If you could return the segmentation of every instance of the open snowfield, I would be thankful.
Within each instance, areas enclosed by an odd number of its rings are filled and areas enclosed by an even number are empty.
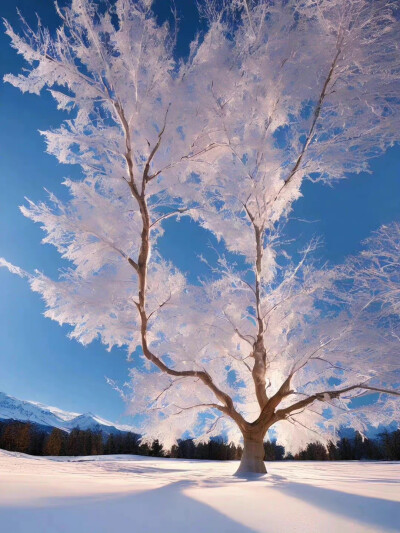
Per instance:
[[[267,464],[269,473],[265,478],[254,481],[240,480],[231,476],[237,467],[236,463],[147,458],[135,456],[102,456],[71,458],[38,458],[16,453],[0,451],[0,529],[2,533],[109,533],[119,531],[137,533],[257,533],[319,532],[324,533],[400,531],[400,463],[362,463],[280,462]]]

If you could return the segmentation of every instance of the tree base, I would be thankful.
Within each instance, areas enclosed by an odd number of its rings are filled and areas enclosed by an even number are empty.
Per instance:
[[[248,478],[259,477],[266,474],[267,472],[264,461],[264,450],[263,441],[257,441],[244,439],[244,449],[239,467],[235,474],[235,476]]]

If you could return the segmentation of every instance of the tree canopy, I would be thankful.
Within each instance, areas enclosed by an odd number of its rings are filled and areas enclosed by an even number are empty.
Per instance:
[[[368,169],[368,160],[381,154],[400,138],[400,60],[398,52],[400,30],[397,3],[390,0],[317,0],[200,2],[200,15],[207,20],[207,29],[192,42],[188,58],[177,60],[174,55],[178,25],[158,24],[150,0],[117,0],[110,5],[90,0],[73,0],[68,8],[57,8],[61,26],[53,33],[40,25],[32,30],[21,18],[21,29],[5,28],[14,48],[26,59],[27,69],[18,75],[7,75],[5,80],[22,90],[38,94],[47,87],[61,110],[70,110],[70,118],[44,134],[48,151],[62,163],[81,165],[82,181],[64,180],[71,197],[65,203],[50,193],[48,203],[27,202],[20,211],[43,227],[45,243],[54,245],[68,265],[56,281],[39,272],[29,274],[3,260],[1,264],[28,278],[32,288],[43,296],[47,317],[72,327],[70,336],[86,345],[98,337],[107,347],[126,346],[130,355],[140,350],[143,362],[130,369],[130,392],[125,392],[132,413],[145,413],[140,432],[169,446],[189,428],[195,436],[226,433],[229,440],[247,439],[259,441],[273,425],[280,443],[294,451],[309,441],[310,436],[328,439],[339,425],[350,422],[359,431],[394,418],[399,411],[399,383],[398,342],[399,262],[395,252],[385,267],[387,245],[400,249],[399,225],[379,230],[366,245],[366,251],[337,268],[313,260],[317,238],[294,255],[285,240],[284,227],[305,180],[330,183]],[[189,217],[224,243],[226,252],[209,266],[209,276],[195,284],[160,254],[158,243],[167,217]],[[351,408],[356,397],[379,392],[378,404]]]

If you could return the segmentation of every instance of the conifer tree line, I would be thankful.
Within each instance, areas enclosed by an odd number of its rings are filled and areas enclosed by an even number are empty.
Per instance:
[[[212,438],[208,442],[196,443],[191,439],[180,439],[169,451],[156,439],[149,444],[141,441],[140,435],[129,432],[105,435],[98,431],[74,429],[69,433],[54,427],[50,434],[34,424],[15,421],[0,421],[0,449],[42,456],[75,456],[125,454],[131,454],[144,456],[207,460],[240,460],[243,451],[241,446],[226,442],[222,437]],[[336,444],[330,440],[327,445],[317,442],[309,443],[304,449],[294,455],[285,453],[285,448],[272,440],[264,443],[265,461],[288,460],[341,461],[346,460],[400,460],[400,430],[390,432],[386,430],[375,439],[363,438],[357,431],[353,438],[342,437]]]

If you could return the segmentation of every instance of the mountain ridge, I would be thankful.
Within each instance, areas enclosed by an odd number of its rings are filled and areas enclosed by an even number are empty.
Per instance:
[[[78,413],[65,411],[56,407],[46,405],[39,402],[18,399],[3,392],[0,392],[0,420],[14,420],[24,422],[30,422],[36,424],[60,429],[69,432],[73,429],[78,428],[82,430],[86,430],[101,431],[106,434],[125,432],[135,432],[131,426],[116,424],[100,417],[90,412],[84,413]]]

